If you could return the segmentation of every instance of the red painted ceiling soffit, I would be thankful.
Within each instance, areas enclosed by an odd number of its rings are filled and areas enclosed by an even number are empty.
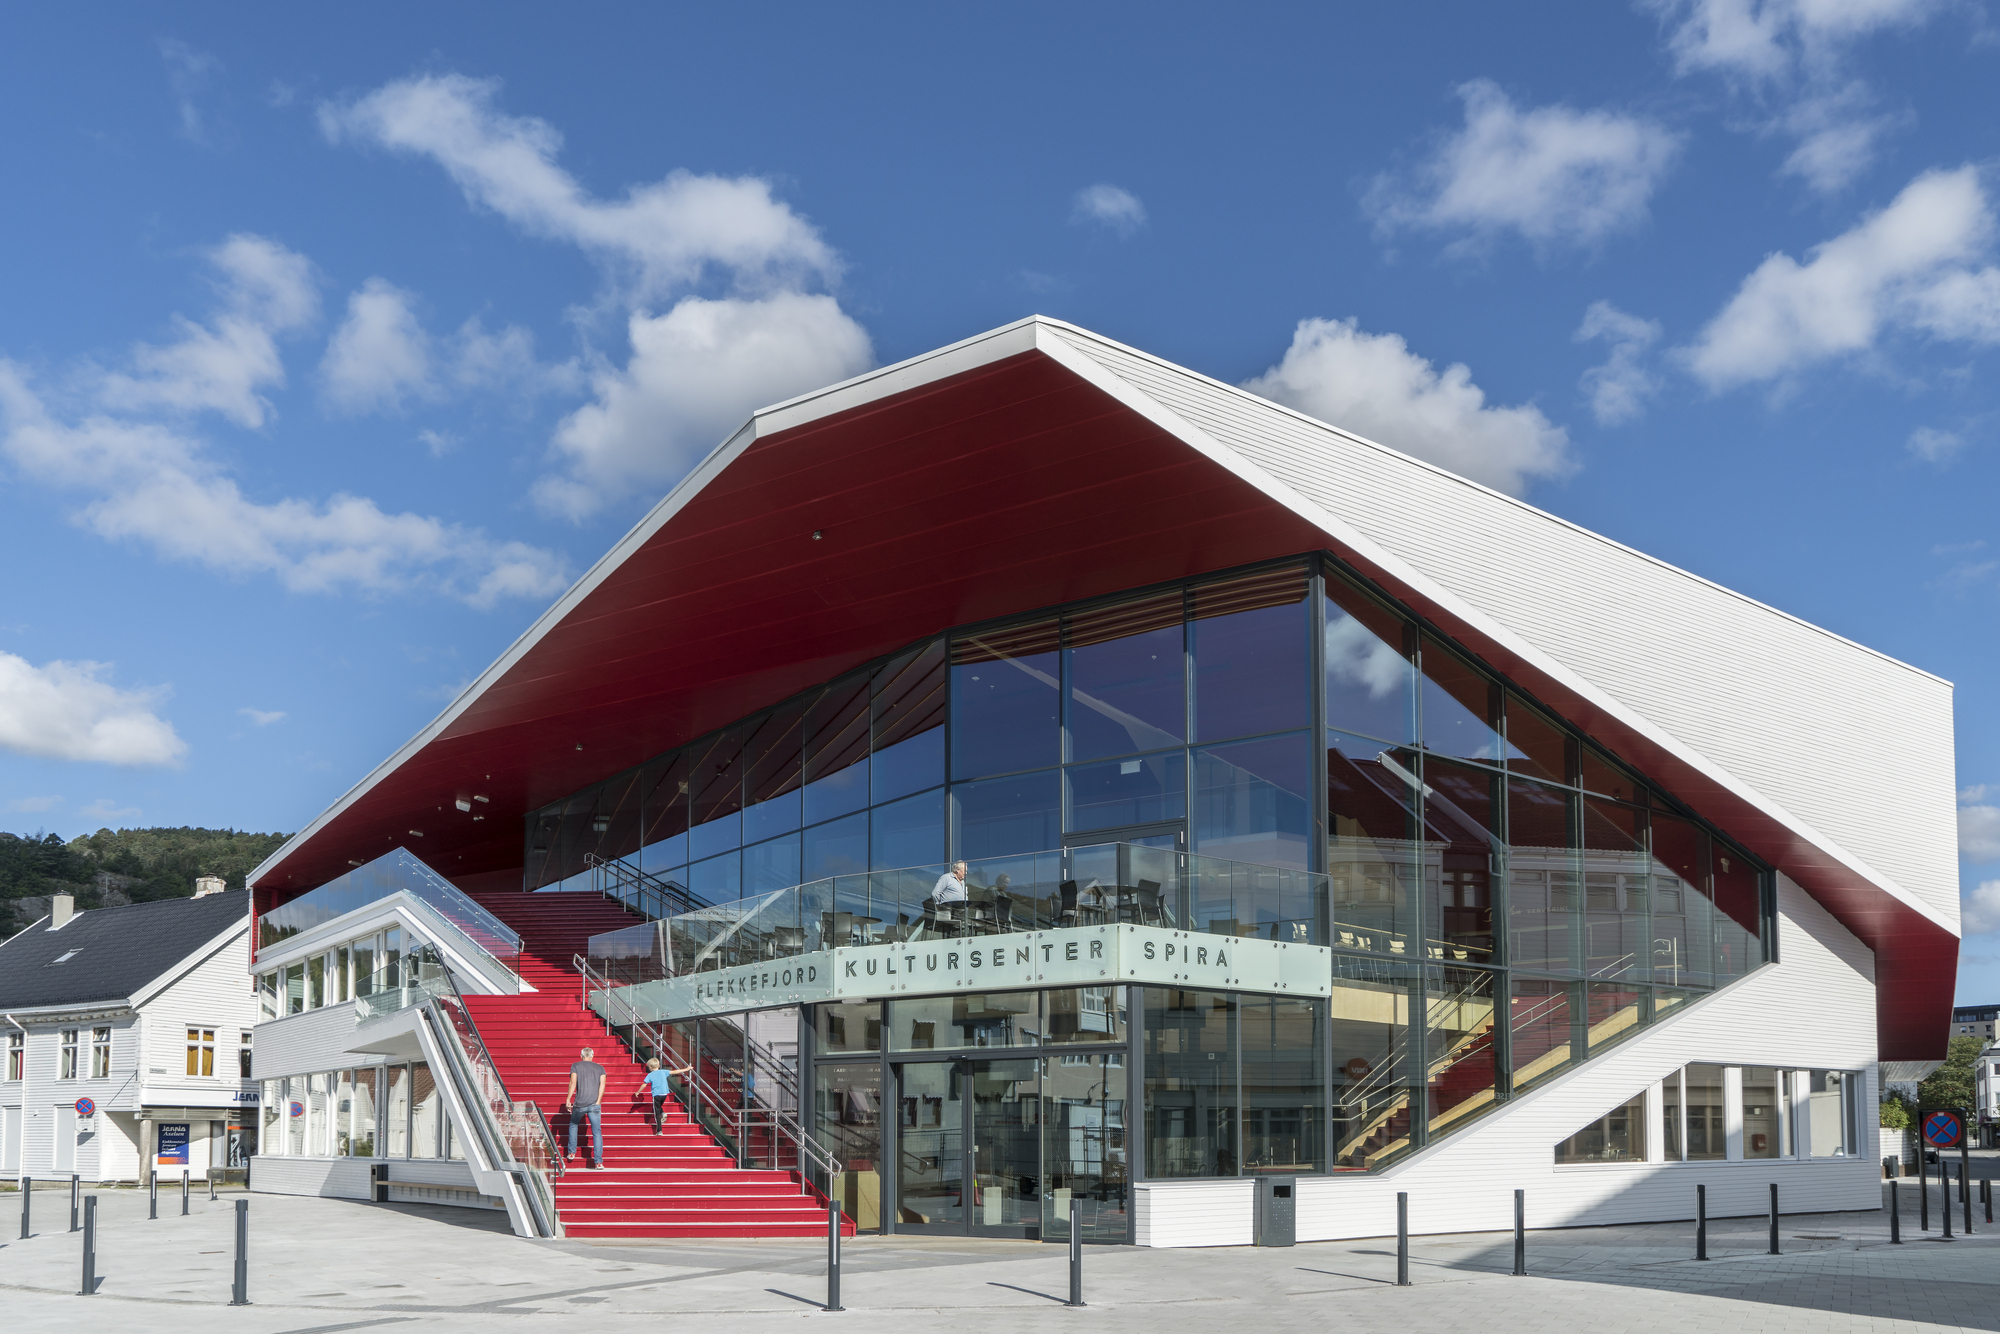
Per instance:
[[[402,843],[449,876],[521,865],[521,818],[527,811],[944,627],[1324,546],[1317,529],[1041,354],[1029,353],[756,442],[674,516],[432,742],[352,804],[261,881],[282,894],[323,883],[358,861]],[[476,823],[453,800],[485,794]]]

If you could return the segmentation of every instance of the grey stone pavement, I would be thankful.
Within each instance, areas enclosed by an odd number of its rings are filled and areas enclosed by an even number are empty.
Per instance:
[[[619,1332],[656,1328],[663,1317],[734,1333],[822,1321],[975,1334],[1034,1323],[1154,1334],[1164,1328],[1290,1330],[1451,1328],[1489,1334],[1568,1327],[1605,1332],[1714,1328],[1733,1334],[1773,1331],[2000,1330],[2000,1225],[1988,1228],[1976,1203],[1974,1236],[1945,1244],[1917,1231],[1914,1183],[1903,1184],[1906,1245],[1889,1246],[1885,1213],[1790,1215],[1781,1220],[1782,1256],[1769,1257],[1764,1218],[1710,1220],[1710,1262],[1694,1262],[1692,1223],[1537,1231],[1528,1234],[1529,1278],[1511,1276],[1511,1235],[1488,1233],[1413,1238],[1411,1288],[1394,1287],[1394,1238],[1250,1249],[1155,1250],[1086,1247],[1084,1310],[1066,1308],[1066,1248],[1022,1242],[860,1237],[844,1244],[843,1313],[824,1313],[824,1242],[525,1241],[511,1236],[498,1216],[441,1208],[250,1194],[250,1307],[230,1308],[234,1193],[180,1216],[178,1193],[164,1197],[153,1221],[141,1191],[99,1189],[98,1293],[79,1297],[81,1238],[68,1232],[68,1191],[35,1192],[33,1236],[19,1241],[19,1194],[0,1192],[0,1331],[132,1330],[218,1334],[319,1334],[409,1326],[427,1331]]]

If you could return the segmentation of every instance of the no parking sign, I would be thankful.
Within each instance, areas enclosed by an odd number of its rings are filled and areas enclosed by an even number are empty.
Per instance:
[[[1933,1148],[1941,1150],[1961,1147],[1964,1136],[1964,1121],[1962,1112],[1954,1110],[1939,1110],[1926,1113],[1921,1122],[1921,1132],[1926,1144]]]

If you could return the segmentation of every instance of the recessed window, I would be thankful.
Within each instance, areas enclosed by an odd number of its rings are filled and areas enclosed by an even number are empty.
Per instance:
[[[1647,1158],[1645,1135],[1645,1096],[1642,1092],[1555,1146],[1554,1160],[1557,1165],[1621,1162],[1644,1162]]]
[[[51,965],[64,963],[75,957],[81,950],[79,948],[70,950],[55,959],[51,961]]]
[[[186,1072],[189,1076],[210,1076],[214,1075],[215,1030],[191,1027],[187,1029]]]
[[[91,1077],[95,1079],[108,1078],[110,1074],[111,1058],[111,1036],[112,1030],[108,1027],[98,1027],[93,1029],[91,1064]]]
[[[25,1050],[24,1035],[19,1031],[8,1034],[8,1046],[7,1079],[11,1081],[19,1081],[23,1078]]]
[[[79,1030],[62,1030],[60,1036],[59,1078],[67,1080],[78,1078],[78,1048]]]

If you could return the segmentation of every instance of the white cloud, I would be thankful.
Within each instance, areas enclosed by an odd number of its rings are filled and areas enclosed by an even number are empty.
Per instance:
[[[562,136],[542,119],[508,116],[497,107],[498,82],[441,74],[396,81],[345,104],[322,106],[319,123],[331,141],[354,140],[428,158],[450,175],[473,205],[489,209],[527,233],[578,246],[601,262],[612,282],[611,299],[625,309],[632,356],[622,370],[603,360],[588,377],[596,398],[559,425],[551,448],[566,470],[538,481],[534,495],[544,509],[579,519],[637,489],[652,491],[674,482],[754,408],[862,372],[874,363],[868,335],[821,287],[838,279],[841,260],[810,223],[774,196],[770,182],[752,176],[730,178],[677,171],[611,199],[597,198],[556,162]],[[497,379],[520,354],[504,337],[466,346],[461,370],[490,364]],[[697,284],[726,285],[726,293],[691,292]]]
[[[1522,494],[1532,479],[1561,476],[1572,470],[1566,432],[1532,406],[1490,406],[1462,363],[1441,370],[1410,350],[1400,335],[1361,333],[1355,320],[1302,320],[1280,364],[1244,384],[1246,389],[1511,494]]]
[[[349,138],[431,158],[449,174],[471,202],[490,209],[530,233],[576,244],[621,268],[639,298],[658,297],[720,268],[739,284],[781,286],[838,273],[839,259],[810,224],[772,196],[770,183],[754,177],[727,178],[676,171],[656,183],[631,187],[620,200],[596,200],[554,161],[563,141],[558,130],[538,118],[507,116],[494,105],[499,82],[450,74],[398,80],[347,104],[322,106],[318,121],[333,142]]]
[[[206,325],[175,316],[179,339],[163,346],[139,344],[130,355],[138,374],[107,373],[96,389],[103,406],[128,411],[163,409],[179,412],[215,411],[242,426],[263,426],[271,407],[259,391],[283,384],[285,377],[276,337],[302,329],[318,317],[318,299],[312,264],[304,257],[265,237],[236,233],[205,256],[218,272],[219,310]]]
[[[1591,245],[1644,220],[1650,197],[1679,151],[1680,136],[1655,122],[1603,110],[1580,111],[1560,105],[1520,110],[1494,82],[1481,79],[1458,88],[1467,113],[1463,130],[1444,138],[1408,180],[1384,174],[1370,188],[1365,203],[1383,231],[1411,227],[1466,231],[1475,243],[1503,231],[1515,231],[1531,242]]]
[[[111,798],[100,798],[88,806],[79,808],[78,815],[87,820],[100,822],[100,827],[105,827],[116,821],[136,818],[142,814],[140,808],[128,806],[124,807],[116,806]]]
[[[1763,122],[1763,130],[1799,140],[1780,171],[1798,177],[1821,195],[1833,194],[1857,179],[1878,158],[1881,140],[1891,131],[1913,123],[1912,116],[1876,114],[1871,89],[1846,73],[1853,46],[1886,30],[1916,28],[1947,7],[1951,0],[1640,0],[1641,7],[1659,14],[1669,30],[1668,42],[1679,74],[1713,73],[1766,106],[1773,100],[1788,104]]]
[[[53,661],[39,668],[12,653],[0,652],[0,749],[35,757],[129,765],[172,765],[185,754],[186,744],[154,709],[165,693],[162,689],[122,690],[103,679],[111,669],[102,663]]]
[[[686,297],[664,315],[633,314],[628,325],[633,354],[625,369],[604,366],[592,377],[595,401],[575,411],[558,426],[554,446],[571,463],[567,474],[542,478],[534,490],[537,503],[550,512],[581,519],[610,497],[635,489],[658,489],[672,484],[711,451],[744,418],[746,407],[770,403],[861,373],[873,363],[868,337],[828,296],[782,293],[755,299]]]
[[[330,339],[320,367],[323,394],[330,404],[349,413],[400,410],[406,396],[430,394],[432,378],[430,340],[412,308],[412,295],[379,277],[371,277],[349,297],[346,318]]]
[[[1626,313],[1605,300],[1591,304],[1575,336],[1576,341],[1603,340],[1611,345],[1607,361],[1586,371],[1580,385],[1589,397],[1594,416],[1600,424],[1613,425],[1633,419],[1643,411],[1646,400],[1659,390],[1659,378],[1644,366],[1643,358],[1662,333],[1661,324]]]
[[[1959,794],[1958,827],[1958,848],[1960,856],[1975,863],[2000,861],[2000,808],[1984,802],[1992,791],[1987,785],[1966,787]]]
[[[1918,427],[1912,431],[1906,442],[1906,447],[1911,454],[1923,461],[1938,464],[1948,463],[1961,451],[1966,442],[1959,434],[1928,427]]]
[[[1129,191],[1110,183],[1098,183],[1080,190],[1074,198],[1072,221],[1097,223],[1109,227],[1121,237],[1128,237],[1147,222],[1147,212],[1142,202]]]
[[[209,130],[197,101],[211,78],[222,69],[221,62],[211,54],[199,51],[182,41],[166,38],[158,41],[159,52],[167,68],[169,83],[174,96],[182,135],[191,142],[202,145],[209,144]]]
[[[567,582],[558,556],[519,542],[496,542],[483,534],[427,516],[385,513],[369,499],[343,494],[323,503],[292,499],[263,503],[252,500],[204,454],[201,441],[164,424],[91,414],[71,422],[54,415],[19,365],[0,357],[0,454],[38,482],[86,495],[77,521],[106,538],[136,540],[164,556],[239,575],[268,572],[294,592],[328,592],[351,589],[375,593],[431,588],[483,608],[506,596],[549,597]]]
[[[1969,167],[1926,173],[1907,186],[1887,208],[1810,251],[1804,265],[1779,252],[1765,259],[1683,355],[1689,367],[1712,391],[1784,377],[1820,361],[1870,350],[1886,330],[1897,329],[1968,341],[2000,339],[2000,271],[1973,267],[1988,248],[1993,229],[1991,213],[1975,167]]]
[[[283,720],[288,716],[285,711],[268,711],[245,707],[237,712],[248,718],[259,727],[265,727]]]
[[[24,797],[7,802],[7,810],[28,813],[45,813],[58,807],[64,799],[61,795]]]
[[[1961,902],[1961,933],[1968,936],[2000,931],[2000,880],[1984,881],[1976,887],[1963,892]]]
[[[417,439],[424,444],[433,457],[441,457],[455,450],[460,442],[459,437],[453,432],[433,430],[428,428],[418,431]]]

